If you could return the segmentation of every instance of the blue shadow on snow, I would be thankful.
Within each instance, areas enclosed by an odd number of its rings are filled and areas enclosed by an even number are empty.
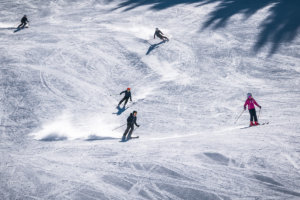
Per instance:
[[[91,135],[87,138],[89,139],[86,139],[86,141],[90,141],[103,140],[112,140],[121,139],[119,138],[107,137],[103,137],[95,135]]]
[[[158,46],[160,45],[166,42],[167,41],[162,41],[156,44],[150,44],[150,48],[149,46],[147,53],[146,51],[146,55],[147,55],[153,50],[156,48],[160,47]]]
[[[118,105],[117,110],[118,108],[118,112],[114,113],[111,114],[121,115],[124,111],[128,109],[128,106],[127,108],[123,107],[119,107]]]
[[[297,36],[299,32],[300,22],[300,0],[125,0],[112,10],[123,9],[124,12],[143,6],[150,6],[150,9],[155,10],[163,10],[174,6],[192,4],[196,7],[204,6],[210,4],[218,3],[213,10],[205,17],[207,18],[200,29],[202,31],[207,28],[218,29],[227,26],[231,17],[238,14],[242,14],[246,20],[259,11],[269,6],[268,14],[260,23],[260,32],[257,36],[256,41],[251,50],[258,53],[264,46],[270,45],[269,55],[275,54],[281,45],[291,43]]]

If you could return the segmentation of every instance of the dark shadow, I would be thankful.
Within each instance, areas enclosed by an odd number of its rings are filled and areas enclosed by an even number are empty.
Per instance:
[[[266,43],[271,43],[270,55],[274,54],[279,48],[283,43],[289,43],[293,41],[297,36],[300,30],[300,0],[281,0],[274,6],[270,10],[271,14],[267,17],[261,25],[261,31],[259,35],[258,39],[254,47],[254,51],[258,51],[264,46],[268,44]]]
[[[149,46],[147,53],[146,51],[146,55],[147,55],[156,48],[160,47],[158,46],[166,42],[165,40],[163,41],[162,41],[156,44],[150,44],[149,42],[150,46],[150,48]]]
[[[203,29],[210,27],[214,29],[225,27],[230,18],[237,14],[243,14],[245,18],[244,17],[245,20],[250,17],[258,11],[272,3],[274,3],[279,0],[208,0],[203,3],[204,4],[198,5],[201,6],[213,3],[219,2],[219,3],[215,8],[215,10],[210,13],[207,20],[206,21],[203,25],[202,28]]]
[[[283,186],[282,184],[269,177],[261,175],[254,175],[255,179],[256,179],[264,183],[265,183],[278,186]]]
[[[113,10],[124,8],[124,11],[128,11],[136,8],[142,6],[151,6],[151,9],[157,10],[161,10],[178,5],[183,4],[190,4],[200,2],[204,0],[126,0],[121,3],[115,8]]]
[[[260,25],[261,30],[257,38],[257,40],[253,48],[253,52],[259,52],[261,48],[269,44],[270,44],[271,48],[268,55],[274,54],[283,43],[288,43],[293,41],[296,37],[298,33],[300,25],[300,1],[296,0],[227,0],[209,0],[200,5],[218,2],[220,3],[215,9],[214,11],[209,14],[209,18],[203,25],[202,30],[209,27],[216,29],[224,27],[227,25],[229,19],[233,16],[237,14],[244,14],[245,20],[260,10],[268,6],[272,6],[269,10],[269,14]]]
[[[23,27],[19,28],[13,28],[16,29],[14,32],[15,33],[22,30],[26,28],[29,28],[27,27]]]
[[[95,135],[91,135],[87,138],[89,139],[86,139],[86,141],[90,141],[103,140],[112,140],[121,139],[119,138],[107,137],[103,137]]]
[[[228,165],[230,160],[230,159],[223,155],[218,153],[213,153],[207,152],[203,154],[213,160],[222,165]]]
[[[281,45],[292,42],[298,34],[300,25],[300,0],[171,0],[125,0],[117,6],[114,10],[119,9],[123,9],[124,12],[134,9],[141,6],[150,6],[150,9],[157,10],[161,10],[178,5],[189,4],[193,4],[197,7],[215,3],[218,3],[212,12],[208,14],[207,19],[200,30],[203,30],[208,28],[217,29],[227,26],[230,18],[237,14],[242,14],[246,18],[242,19],[245,20],[266,7],[270,6],[267,16],[260,23],[260,32],[252,49],[254,52],[258,52],[265,46],[270,45],[270,49],[269,54],[272,55],[279,49]],[[149,48],[151,53],[152,48]]]
[[[269,185],[267,186],[275,191],[290,195],[298,197],[300,197],[300,193],[298,192],[296,192],[291,190],[285,189],[285,188],[272,185]]]
[[[67,140],[67,137],[63,136],[58,136],[60,135],[54,133],[52,134],[51,134],[39,140],[42,141],[49,142],[56,141],[60,141]]]
[[[117,107],[118,111],[119,112],[113,113],[111,114],[121,115],[124,111],[128,109],[129,107],[126,108],[125,106],[121,108],[120,106]]]

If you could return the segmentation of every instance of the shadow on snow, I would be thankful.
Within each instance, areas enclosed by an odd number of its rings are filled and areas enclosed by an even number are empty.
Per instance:
[[[128,109],[128,106],[127,109],[124,105],[124,107],[119,107],[118,105],[117,110],[118,108],[118,112],[114,113],[111,114],[121,115],[124,111]]]
[[[119,138],[107,137],[103,137],[94,135],[90,135],[87,140],[86,138],[86,141],[90,141],[105,140],[112,140],[121,139]]]
[[[255,52],[259,52],[261,48],[267,45],[271,46],[269,54],[272,55],[280,48],[280,45],[292,42],[296,37],[298,33],[300,25],[300,0],[125,0],[117,6],[114,10],[124,8],[124,11],[128,11],[141,6],[150,6],[150,9],[157,10],[161,10],[178,5],[191,4],[195,4],[195,7],[198,7],[214,3],[219,3],[211,13],[210,12],[207,19],[204,23],[201,30],[211,27],[213,29],[218,29],[227,26],[230,18],[237,14],[244,14],[245,20],[265,7],[270,6],[269,13],[267,17],[260,23],[260,32],[252,49]]]
[[[167,41],[161,41],[161,42],[154,44],[150,44],[150,46],[147,52],[146,51],[146,55],[147,55],[153,50],[156,48],[160,47],[158,46],[160,45],[166,42]]]
[[[61,141],[69,139],[65,136],[59,136],[58,134],[52,133],[54,134],[49,134],[49,135],[39,140],[42,141],[46,142]]]

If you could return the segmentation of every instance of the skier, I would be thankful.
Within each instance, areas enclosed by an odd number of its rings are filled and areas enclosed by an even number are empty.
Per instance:
[[[155,30],[154,37],[155,40],[155,36],[156,36],[165,41],[165,40],[169,41],[169,39],[165,36],[164,35],[157,27]]]
[[[24,28],[27,24],[27,22],[29,22],[26,15],[24,15],[21,20],[21,24],[18,26],[18,30],[20,28]]]
[[[128,89],[120,93],[121,96],[124,92],[125,94],[125,95],[121,101],[119,102],[118,107],[120,106],[123,101],[125,101],[124,106],[125,107],[127,103],[129,98],[130,98],[130,101],[132,101],[131,92],[130,93],[130,88],[126,88]]]
[[[248,109],[250,114],[250,126],[259,125],[257,118],[255,107],[255,105],[259,107],[261,110],[261,106],[256,102],[254,98],[253,98],[251,93],[248,93],[247,96],[248,97],[246,101],[245,102],[244,106],[244,110],[246,110],[246,106],[248,105]],[[255,122],[255,124],[253,124],[253,118]]]
[[[138,126],[137,127],[141,126],[136,123],[137,117],[136,118],[137,112],[138,111],[133,111],[127,119],[127,127],[123,135],[122,140],[123,141],[125,141],[126,136],[129,131],[128,137],[127,135],[127,140],[131,139],[131,135],[132,135],[134,129],[134,125]]]

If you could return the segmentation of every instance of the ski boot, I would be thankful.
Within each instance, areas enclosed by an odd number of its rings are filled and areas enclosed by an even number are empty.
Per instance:
[[[258,125],[260,125],[256,120],[255,123],[256,127]]]
[[[129,133],[127,137],[127,140],[129,140],[133,137],[131,137],[131,133]]]
[[[250,127],[255,125],[253,123],[251,120],[250,122],[250,126],[249,124]]]

